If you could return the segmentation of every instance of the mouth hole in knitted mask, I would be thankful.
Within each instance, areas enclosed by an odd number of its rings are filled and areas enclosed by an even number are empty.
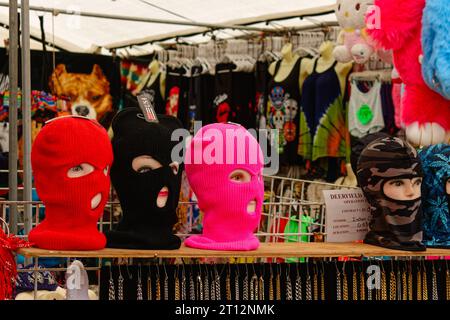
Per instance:
[[[102,199],[102,197],[101,193],[99,193],[93,197],[91,201],[91,209],[94,210],[98,207]]]
[[[156,203],[159,208],[163,208],[166,204],[168,199],[169,193],[168,187],[165,186],[159,191],[158,196],[156,202]]]
[[[391,199],[396,200],[402,201],[415,200],[419,199],[421,196],[421,188],[422,178],[419,177],[411,179],[391,179],[384,183],[383,187],[383,191],[384,195]]]
[[[247,206],[247,212],[250,214],[255,214],[256,208],[256,204],[257,204],[256,200],[253,200],[249,202]]]

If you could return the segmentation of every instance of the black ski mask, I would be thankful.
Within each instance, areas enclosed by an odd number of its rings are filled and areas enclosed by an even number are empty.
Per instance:
[[[179,249],[181,242],[179,238],[173,234],[173,227],[177,220],[176,208],[178,204],[181,180],[182,166],[171,161],[171,151],[178,141],[171,141],[172,132],[178,128],[182,128],[182,124],[175,118],[170,116],[158,115],[159,123],[148,123],[139,109],[134,107],[124,109],[115,116],[112,125],[114,136],[112,142],[115,159],[111,168],[111,180],[120,200],[123,216],[116,230],[107,233],[107,247],[114,248],[141,249]]]
[[[390,137],[375,139],[365,147],[359,159],[357,173],[359,183],[371,207],[372,217],[368,232],[364,240],[366,243],[398,250],[417,251],[424,251],[425,247],[422,243],[423,234],[421,225],[422,219],[420,188],[421,177],[423,176],[421,165],[416,150],[406,142],[398,138]],[[410,199],[396,199],[386,193],[386,185],[399,183],[399,187],[403,185],[401,179],[413,181],[414,188],[418,189],[418,196],[412,194]]]

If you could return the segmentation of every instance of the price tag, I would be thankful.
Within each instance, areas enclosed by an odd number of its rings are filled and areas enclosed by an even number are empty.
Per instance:
[[[346,190],[325,190],[323,191],[326,209],[326,215],[325,228],[327,236],[326,239],[327,242],[349,242],[363,240],[368,230],[369,223],[371,219],[370,206],[365,197],[361,189],[348,189]]]
[[[159,121],[156,114],[154,106],[154,94],[153,90],[150,92],[145,92],[138,95],[137,98],[140,107],[143,113],[144,117],[147,122],[154,123],[158,123]]]

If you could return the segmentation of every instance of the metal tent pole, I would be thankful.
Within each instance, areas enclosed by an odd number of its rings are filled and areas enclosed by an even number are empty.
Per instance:
[[[18,148],[18,129],[17,131],[18,113],[18,49],[18,10],[17,0],[9,0],[9,23],[10,27],[9,32],[9,91],[10,95],[9,108],[9,200],[13,201],[17,201],[17,170]],[[13,234],[17,234],[17,204],[11,204],[9,212],[9,220],[11,232]]]
[[[119,15],[107,14],[96,12],[75,11],[58,9],[54,8],[45,7],[37,6],[30,6],[29,9],[34,11],[47,12],[51,13],[55,15],[61,14],[68,15],[77,15],[85,17],[98,18],[126,21],[140,22],[151,23],[163,24],[178,25],[189,26],[204,27],[210,29],[234,29],[238,30],[259,31],[268,31],[271,29],[265,28],[261,28],[241,25],[221,24],[206,23],[193,21],[171,20],[139,17]],[[0,3],[0,6],[7,6],[7,3]]]
[[[32,201],[32,180],[31,157],[31,82],[30,41],[30,27],[29,4],[29,0],[21,0],[21,12],[22,58],[22,87],[22,120],[24,148],[23,159],[24,182],[23,201]],[[32,206],[29,202],[25,207],[24,225],[26,234],[29,234],[32,227]]]

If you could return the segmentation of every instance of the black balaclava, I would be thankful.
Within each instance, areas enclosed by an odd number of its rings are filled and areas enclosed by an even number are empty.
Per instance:
[[[384,191],[384,184],[393,179],[410,179],[422,176],[422,169],[416,150],[406,142],[398,138],[390,137],[376,139],[368,144],[362,152],[358,162],[357,174],[359,183],[371,207],[372,218],[369,229],[364,241],[366,243],[398,250],[417,251],[424,251],[425,247],[422,243],[423,234],[421,224],[422,220],[421,203],[421,198],[410,200],[395,200],[385,195]]]
[[[111,180],[120,200],[123,216],[116,230],[107,233],[107,247],[114,248],[143,249],[178,249],[181,243],[180,239],[173,234],[173,227],[177,220],[176,208],[178,204],[182,170],[181,163],[177,173],[174,169],[171,157],[172,149],[179,141],[171,141],[172,132],[183,125],[173,116],[158,115],[159,123],[148,123],[138,108],[131,107],[120,111],[113,120],[112,127],[114,135],[112,142],[115,159],[111,168]],[[158,161],[162,167],[140,173],[134,170],[132,166],[133,158],[146,155]],[[167,187],[169,193],[165,206],[161,208],[157,206],[157,197],[163,187]]]

